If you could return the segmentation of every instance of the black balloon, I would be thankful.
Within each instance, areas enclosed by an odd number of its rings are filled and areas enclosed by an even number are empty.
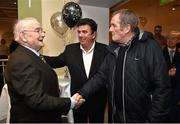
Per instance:
[[[75,26],[81,17],[82,15],[82,11],[80,7],[77,3],[71,2],[69,2],[65,4],[62,11],[63,19],[67,26],[71,28]]]

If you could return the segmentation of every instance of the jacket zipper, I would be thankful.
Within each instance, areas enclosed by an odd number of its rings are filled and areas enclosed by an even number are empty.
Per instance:
[[[114,117],[116,110],[116,106],[114,100],[114,77],[115,75],[116,63],[113,69],[113,74],[111,75],[113,75],[111,80],[112,80],[113,83],[111,84],[113,85],[112,88],[112,123],[114,123]],[[115,58],[117,59],[118,54],[117,56],[115,53]]]
[[[126,123],[126,115],[125,104],[125,100],[124,95],[125,89],[124,84],[125,86],[124,80],[124,76],[125,66],[127,55],[127,53],[131,46],[131,43],[125,52],[124,61],[123,62],[123,66],[122,79],[122,100],[123,104],[122,102],[123,106],[123,122]]]

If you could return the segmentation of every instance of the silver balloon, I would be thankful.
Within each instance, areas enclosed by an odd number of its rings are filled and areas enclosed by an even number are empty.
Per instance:
[[[53,14],[51,18],[51,25],[54,30],[61,35],[64,35],[68,29],[68,27],[65,23],[63,19],[62,14],[61,12],[57,12]]]

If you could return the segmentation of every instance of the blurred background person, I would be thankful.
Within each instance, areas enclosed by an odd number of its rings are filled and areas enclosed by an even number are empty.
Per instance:
[[[174,89],[176,86],[176,82],[174,76],[175,78],[176,70],[176,66],[180,59],[179,57],[179,53],[180,51],[178,51],[177,44],[179,38],[178,34],[175,31],[171,31],[171,33],[170,31],[167,37],[167,45],[163,50],[164,57],[166,61],[168,68],[169,72],[169,76],[171,77],[172,88]]]
[[[168,68],[169,71],[168,71],[170,78],[172,89],[172,101],[171,99],[172,104],[172,108],[170,114],[170,122],[180,122],[180,104],[179,106],[180,98],[180,81],[178,75],[180,67],[180,52],[178,48],[177,49],[177,44],[180,37],[177,31],[170,31],[167,37],[167,48],[166,46],[163,50],[164,57],[166,61]]]
[[[166,39],[162,34],[162,26],[160,25],[156,25],[154,28],[154,37],[157,42],[158,42],[162,49],[167,45],[167,40]]]
[[[178,36],[177,46],[179,53],[180,51],[180,31],[175,31]]]
[[[18,42],[17,42],[14,40],[12,40],[11,45],[10,43],[9,50],[11,54],[14,50],[15,52],[15,50],[18,46],[19,45]]]
[[[6,44],[6,40],[5,39],[1,39],[0,50],[0,59],[7,59],[9,54],[9,48]]]
[[[61,122],[61,114],[67,114],[70,109],[74,107],[77,103],[76,98],[77,94],[70,98],[60,98],[60,93],[59,89],[57,76],[55,72],[48,64],[41,60],[41,57],[39,51],[44,45],[43,40],[45,36],[45,33],[42,28],[39,22],[34,18],[27,18],[20,20],[15,24],[14,31],[14,37],[16,41],[20,44],[16,49],[10,56],[8,61],[7,68],[5,76],[6,77],[11,104],[10,117],[10,123],[26,123],[39,122],[44,123]]]
[[[104,58],[107,53],[106,45],[96,42],[97,30],[97,25],[95,21],[89,18],[81,18],[77,24],[77,31],[79,42],[80,43],[76,43],[72,44],[66,46],[65,51],[58,56],[51,57],[45,56],[44,56],[46,61],[51,67],[56,68],[67,66],[69,70],[71,78],[70,86],[71,84],[70,92],[71,90],[71,95],[79,91],[86,82],[96,73],[104,59]],[[73,110],[74,120],[75,123],[103,123],[104,121],[104,115],[107,97],[106,92],[106,87],[104,86],[90,98],[85,101],[87,102],[80,107],[80,108]]]
[[[7,45],[6,44],[6,40],[5,39],[1,39],[0,46],[0,59],[7,59],[9,54],[9,49]],[[0,69],[0,93],[1,95],[1,91],[5,82],[4,81],[4,77],[2,76],[4,76],[3,72],[4,74],[3,69],[5,66],[3,66],[7,63],[6,62],[2,60],[1,62],[0,60],[0,66],[1,64]]]

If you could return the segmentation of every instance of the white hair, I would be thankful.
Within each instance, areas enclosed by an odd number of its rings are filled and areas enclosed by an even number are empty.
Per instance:
[[[14,40],[18,42],[20,42],[20,33],[26,28],[28,28],[26,27],[30,25],[27,25],[35,21],[38,22],[36,18],[32,17],[28,17],[17,21],[14,26],[14,32],[13,30],[14,36]]]

